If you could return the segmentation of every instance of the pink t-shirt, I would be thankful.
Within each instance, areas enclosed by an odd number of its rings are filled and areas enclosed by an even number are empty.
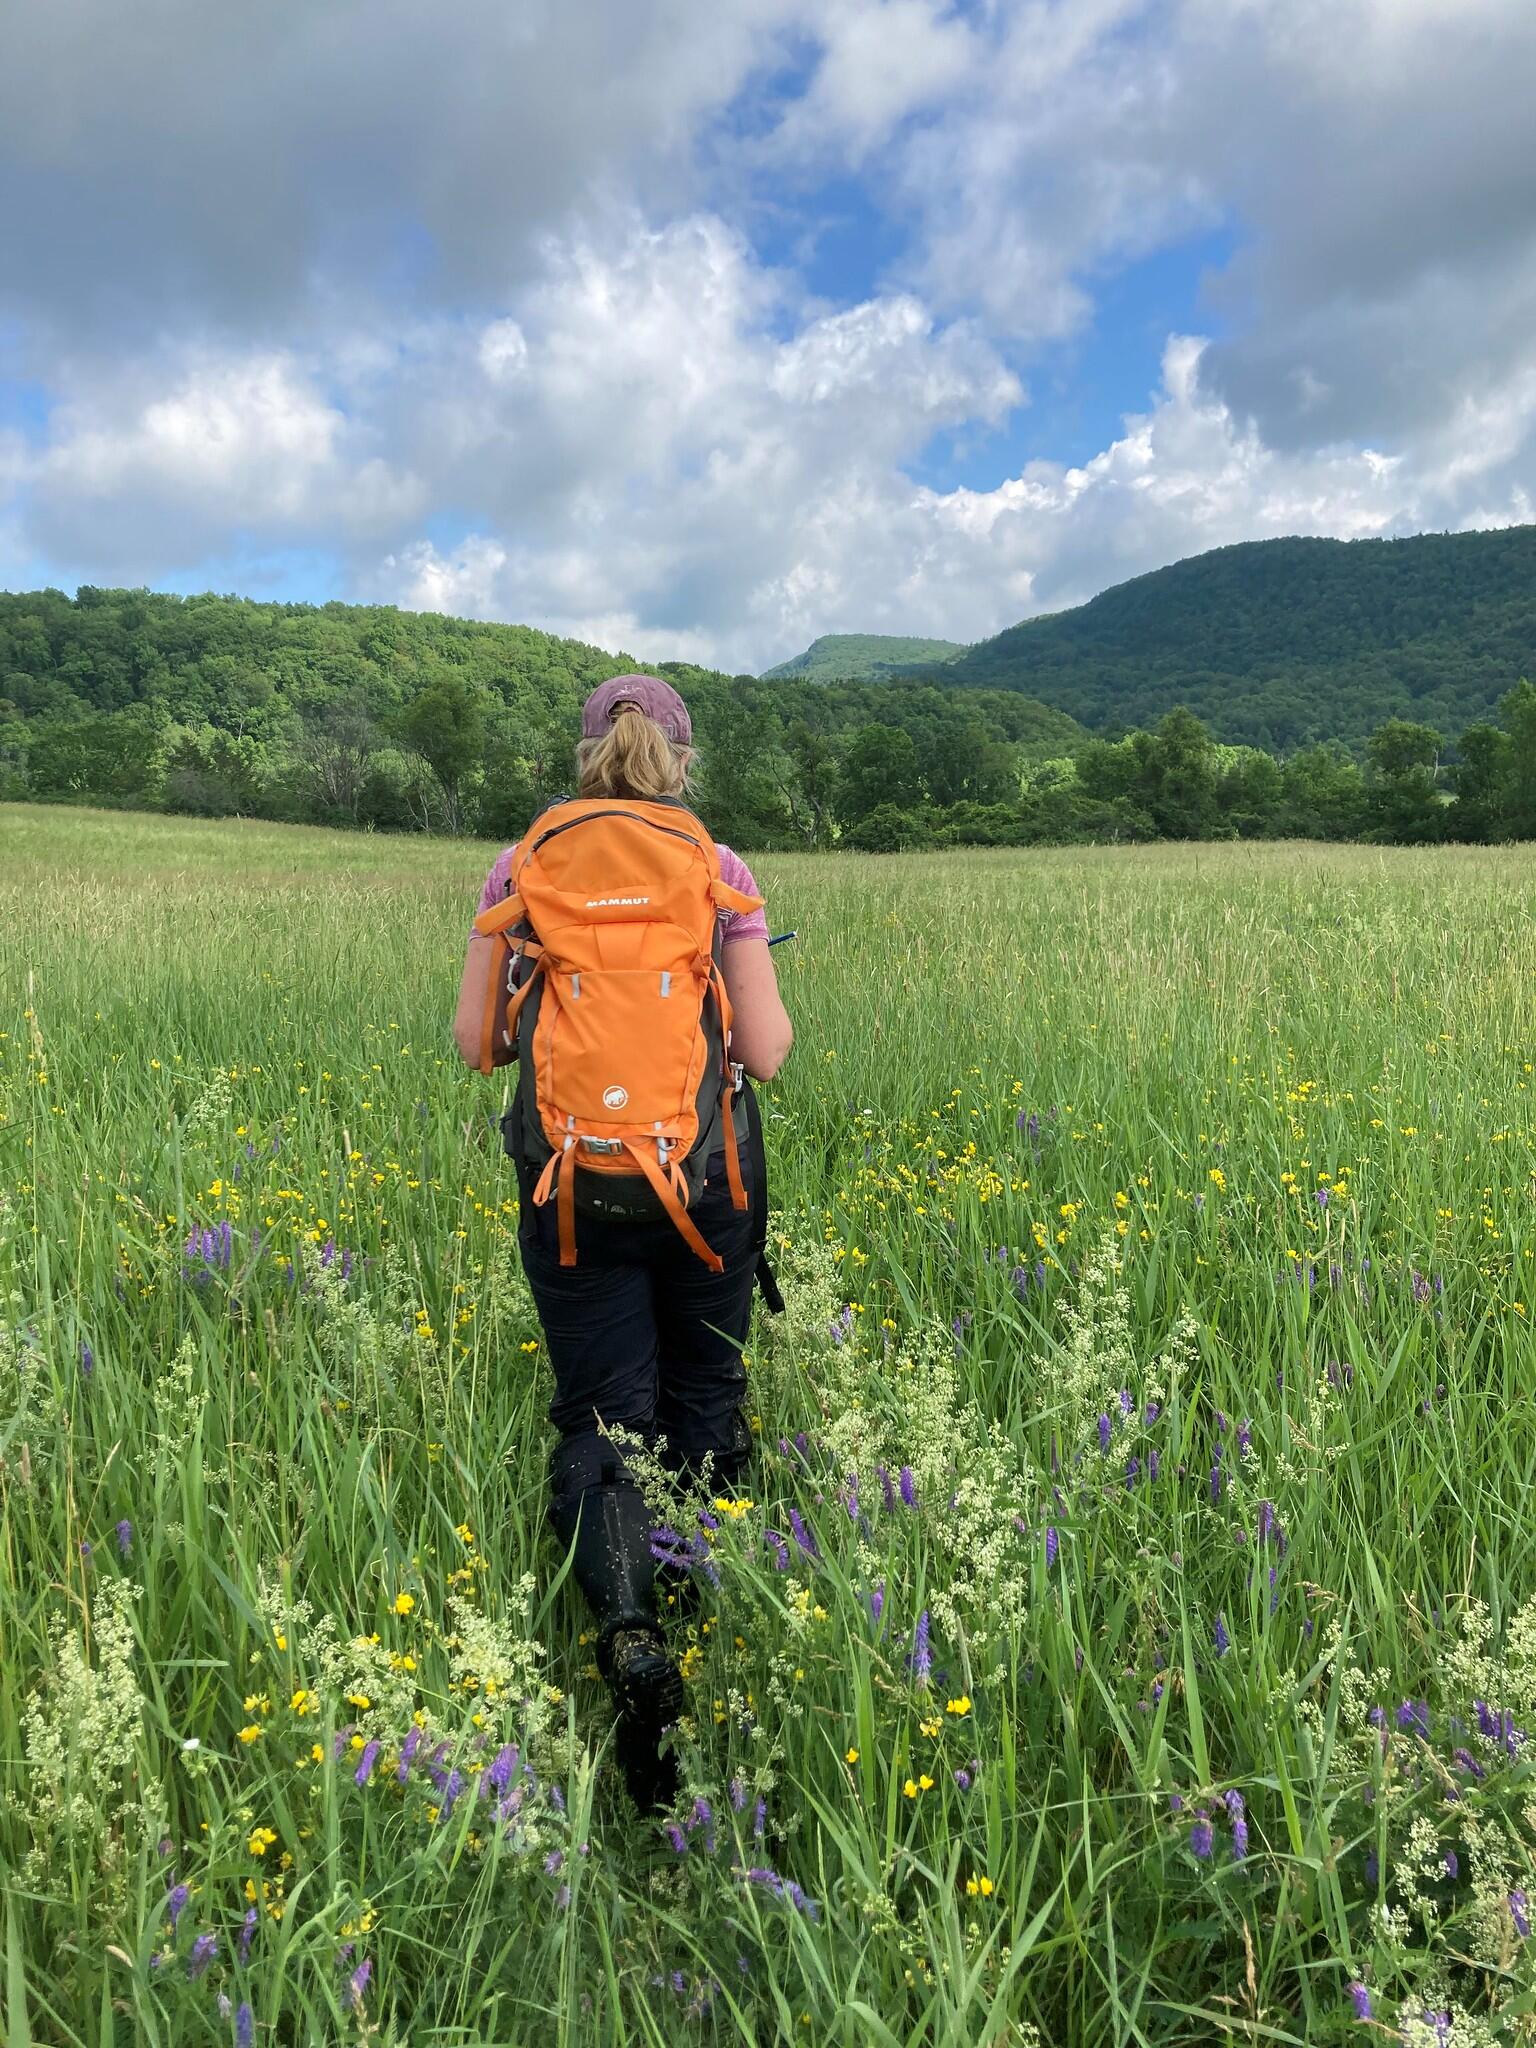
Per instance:
[[[722,925],[722,944],[748,939],[765,939],[769,936],[765,910],[761,907],[749,913],[723,910],[719,913]],[[494,907],[505,898],[512,863],[517,847],[515,843],[502,852],[492,866],[480,895],[476,914]],[[729,846],[716,842],[722,879],[732,887],[752,896],[761,894],[746,863]]]

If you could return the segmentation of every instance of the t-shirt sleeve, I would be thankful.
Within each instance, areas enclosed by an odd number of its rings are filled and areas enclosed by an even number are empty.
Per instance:
[[[476,916],[500,903],[505,898],[512,862],[517,848],[515,844],[500,854],[490,870],[480,893],[475,912]]]
[[[725,912],[722,944],[748,939],[767,939],[769,934],[765,908],[761,907],[749,913]],[[746,864],[729,846],[717,845],[722,879],[732,887],[754,896],[762,894]]]

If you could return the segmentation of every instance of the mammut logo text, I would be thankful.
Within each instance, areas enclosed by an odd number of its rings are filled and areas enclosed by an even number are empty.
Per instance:
[[[641,896],[607,897],[587,900],[586,907],[624,907],[644,905],[650,903],[649,895]]]

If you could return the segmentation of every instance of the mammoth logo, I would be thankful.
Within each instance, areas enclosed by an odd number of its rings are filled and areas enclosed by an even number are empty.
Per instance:
[[[614,1110],[622,1109],[628,1102],[627,1089],[618,1085],[612,1085],[605,1089],[602,1099],[605,1107]]]

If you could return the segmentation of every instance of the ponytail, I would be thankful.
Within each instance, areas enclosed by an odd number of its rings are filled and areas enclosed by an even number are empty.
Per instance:
[[[688,786],[690,751],[674,744],[662,727],[636,704],[619,703],[607,732],[596,738],[580,740],[576,752],[580,796],[641,800],[680,796]]]

